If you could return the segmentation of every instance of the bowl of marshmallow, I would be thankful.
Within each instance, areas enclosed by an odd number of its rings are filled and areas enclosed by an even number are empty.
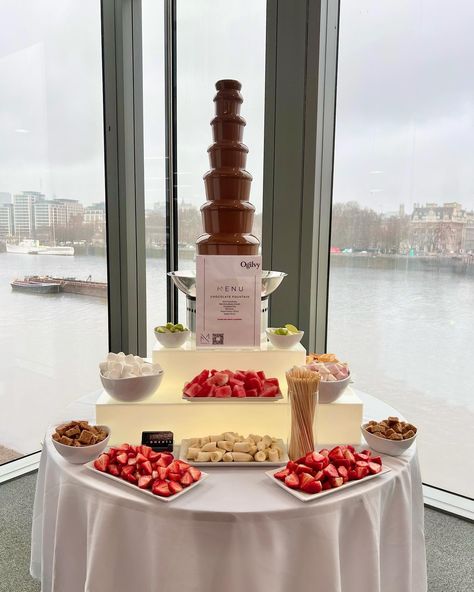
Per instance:
[[[338,360],[335,354],[326,353],[324,354],[308,354],[306,368],[320,374],[319,392],[319,403],[327,404],[336,401],[342,394],[351,381],[350,371],[347,363]]]
[[[127,355],[122,352],[117,354],[109,352],[105,361],[99,364],[100,378],[105,391],[114,399],[121,402],[135,402],[142,401],[152,396],[158,389],[161,383],[164,372],[160,365],[148,362],[139,356],[134,356],[132,353]]]

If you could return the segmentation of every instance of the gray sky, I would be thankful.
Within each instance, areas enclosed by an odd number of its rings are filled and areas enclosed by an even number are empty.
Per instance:
[[[470,30],[474,17],[474,5],[468,0],[454,0],[447,4],[438,0],[342,0],[336,141],[335,200],[356,200],[379,211],[393,211],[403,202],[409,210],[414,201],[459,201],[474,210],[474,176],[471,169],[474,153],[474,77],[470,74],[474,56],[474,38]],[[0,43],[0,191],[41,190],[50,195],[77,198],[87,204],[104,198],[99,0],[0,0],[2,27]],[[237,12],[224,0],[178,0],[178,154],[180,197],[199,206],[205,198],[202,177],[208,166],[206,149],[211,142],[211,121],[215,80],[224,77],[238,78],[243,84],[244,104],[241,112],[248,121],[244,139],[250,150],[247,168],[254,175],[252,201],[260,210],[262,178],[265,39],[265,0],[241,0]],[[144,28],[145,166],[147,207],[163,200],[164,173],[163,45],[162,0],[143,0]]]

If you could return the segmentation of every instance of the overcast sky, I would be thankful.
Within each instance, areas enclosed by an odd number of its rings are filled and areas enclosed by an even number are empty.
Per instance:
[[[442,1],[438,0],[342,0],[336,139],[335,200],[356,200],[379,211],[395,211],[402,202],[410,212],[413,202],[457,200],[474,210],[474,77],[471,70],[474,59],[474,4],[469,0]],[[104,199],[100,25],[100,0],[0,0],[2,27],[0,45],[0,190],[12,193],[27,189],[42,191],[51,196],[77,198],[87,204]],[[238,10],[230,10],[226,0],[178,0],[178,140],[179,196],[199,206],[205,198],[202,177],[208,166],[206,149],[211,142],[210,120],[213,113],[214,82],[221,77],[235,77],[243,82],[244,105],[241,112],[247,120],[244,139],[250,150],[247,169],[254,175],[252,201],[261,208],[265,45],[265,0],[240,0]],[[164,199],[163,0],[143,0],[145,163],[147,207]]]

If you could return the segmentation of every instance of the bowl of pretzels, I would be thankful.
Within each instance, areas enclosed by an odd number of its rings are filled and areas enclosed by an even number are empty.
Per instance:
[[[381,453],[393,456],[398,456],[402,454],[414,443],[417,433],[417,428],[412,424],[399,419],[398,417],[392,416],[379,422],[372,420],[366,423],[361,426],[361,431],[364,438],[371,449]]]

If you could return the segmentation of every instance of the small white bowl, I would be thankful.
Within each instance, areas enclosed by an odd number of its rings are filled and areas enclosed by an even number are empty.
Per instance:
[[[113,379],[104,377],[101,372],[99,373],[102,384],[106,392],[114,399],[121,402],[137,402],[145,400],[154,394],[160,386],[164,373],[161,369],[157,374],[125,378]]]
[[[93,445],[77,447],[73,446],[67,446],[51,438],[55,430],[52,430],[49,435],[54,446],[58,453],[68,462],[74,464],[85,464],[97,458],[107,447],[111,431],[108,426],[98,426],[107,430],[108,434],[104,440],[98,443]]]
[[[394,456],[398,456],[402,454],[414,443],[417,434],[408,439],[402,440],[392,440],[383,438],[369,432],[365,428],[368,424],[366,423],[361,426],[361,430],[362,434],[370,448],[383,454]]]
[[[157,340],[163,347],[168,348],[177,348],[183,345],[189,337],[190,332],[188,329],[184,331],[179,331],[172,333],[160,333],[155,330],[154,332]]]
[[[335,402],[342,394],[351,381],[350,372],[347,378],[335,381],[320,381],[319,386],[319,403],[326,404]]]
[[[266,331],[267,336],[271,344],[275,347],[279,349],[287,349],[291,348],[301,341],[305,331],[300,331],[296,333],[285,335],[279,335],[272,332],[276,328],[267,328]]]

